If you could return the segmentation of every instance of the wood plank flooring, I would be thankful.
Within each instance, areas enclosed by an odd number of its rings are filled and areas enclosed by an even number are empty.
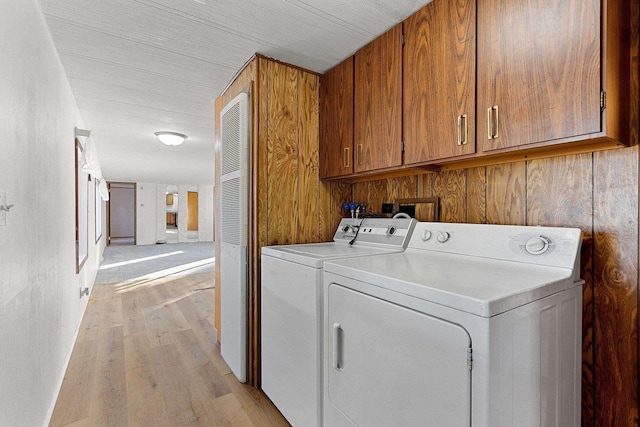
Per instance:
[[[252,387],[239,383],[221,357],[214,327],[214,304],[213,273],[201,273],[150,280],[95,285],[88,306],[53,415],[50,426],[248,426],[289,426],[287,422],[263,393]]]

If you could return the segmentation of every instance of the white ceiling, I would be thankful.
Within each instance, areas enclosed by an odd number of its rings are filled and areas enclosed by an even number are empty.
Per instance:
[[[213,184],[213,105],[215,99],[245,62],[256,52],[318,72],[326,71],[374,38],[424,5],[427,0],[73,0],[39,0],[53,39],[85,123],[95,139],[104,175],[109,180],[182,184]],[[153,134],[161,129],[185,133],[189,137],[182,146],[168,147],[159,143]]]

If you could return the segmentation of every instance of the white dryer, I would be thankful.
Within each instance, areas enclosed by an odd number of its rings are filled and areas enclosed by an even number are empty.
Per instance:
[[[262,247],[261,289],[261,388],[293,426],[308,427],[321,425],[322,407],[322,302],[322,268],[326,260],[359,257],[374,257],[379,255],[399,252],[405,249],[416,221],[412,219],[382,219],[368,218],[363,220],[343,219],[335,234],[334,242]]]
[[[406,251],[383,256],[330,261],[324,265],[324,311],[325,356],[323,425],[333,427],[347,426],[520,427],[580,427],[581,366],[582,282],[579,277],[580,230],[562,228],[432,223],[418,223]]]

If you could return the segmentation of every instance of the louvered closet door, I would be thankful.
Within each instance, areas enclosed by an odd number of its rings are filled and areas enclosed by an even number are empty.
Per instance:
[[[247,261],[248,209],[248,172],[249,128],[250,124],[248,94],[242,93],[235,98],[221,111],[221,197],[222,201],[221,232],[221,253],[217,254],[221,276],[221,353],[224,359],[241,383],[246,381],[247,349]]]

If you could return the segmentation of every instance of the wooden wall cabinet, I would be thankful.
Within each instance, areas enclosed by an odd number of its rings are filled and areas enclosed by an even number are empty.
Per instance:
[[[334,178],[353,174],[353,131],[354,127],[353,96],[354,77],[353,72],[353,56],[349,58],[330,70],[320,77],[320,178]]]
[[[403,173],[402,169],[414,167],[448,168],[453,164],[483,164],[598,150],[629,144],[632,88],[630,75],[631,19],[631,0],[569,0],[551,3],[546,0],[435,0],[357,52],[354,57],[353,168],[332,169],[347,163],[351,154],[348,143],[323,147],[334,157],[324,156],[335,165],[323,165],[323,179],[371,174]],[[346,129],[348,116],[333,110],[331,119],[323,107],[320,120],[338,120],[340,129]],[[402,24],[406,41],[404,51],[401,44]]]
[[[402,165],[402,24],[400,23],[355,53],[354,124],[354,172],[366,172],[374,170],[394,168]]]
[[[542,146],[595,138],[607,138],[627,143],[628,128],[629,60],[629,4],[627,0],[566,0],[551,3],[546,0],[478,0],[478,44],[477,139],[480,151],[487,152],[531,146]]]
[[[403,131],[405,144],[404,165],[410,165],[475,153],[475,134],[476,0],[460,0],[453,2],[442,0],[434,0],[404,21],[405,42],[403,64],[404,85],[403,92]]]

